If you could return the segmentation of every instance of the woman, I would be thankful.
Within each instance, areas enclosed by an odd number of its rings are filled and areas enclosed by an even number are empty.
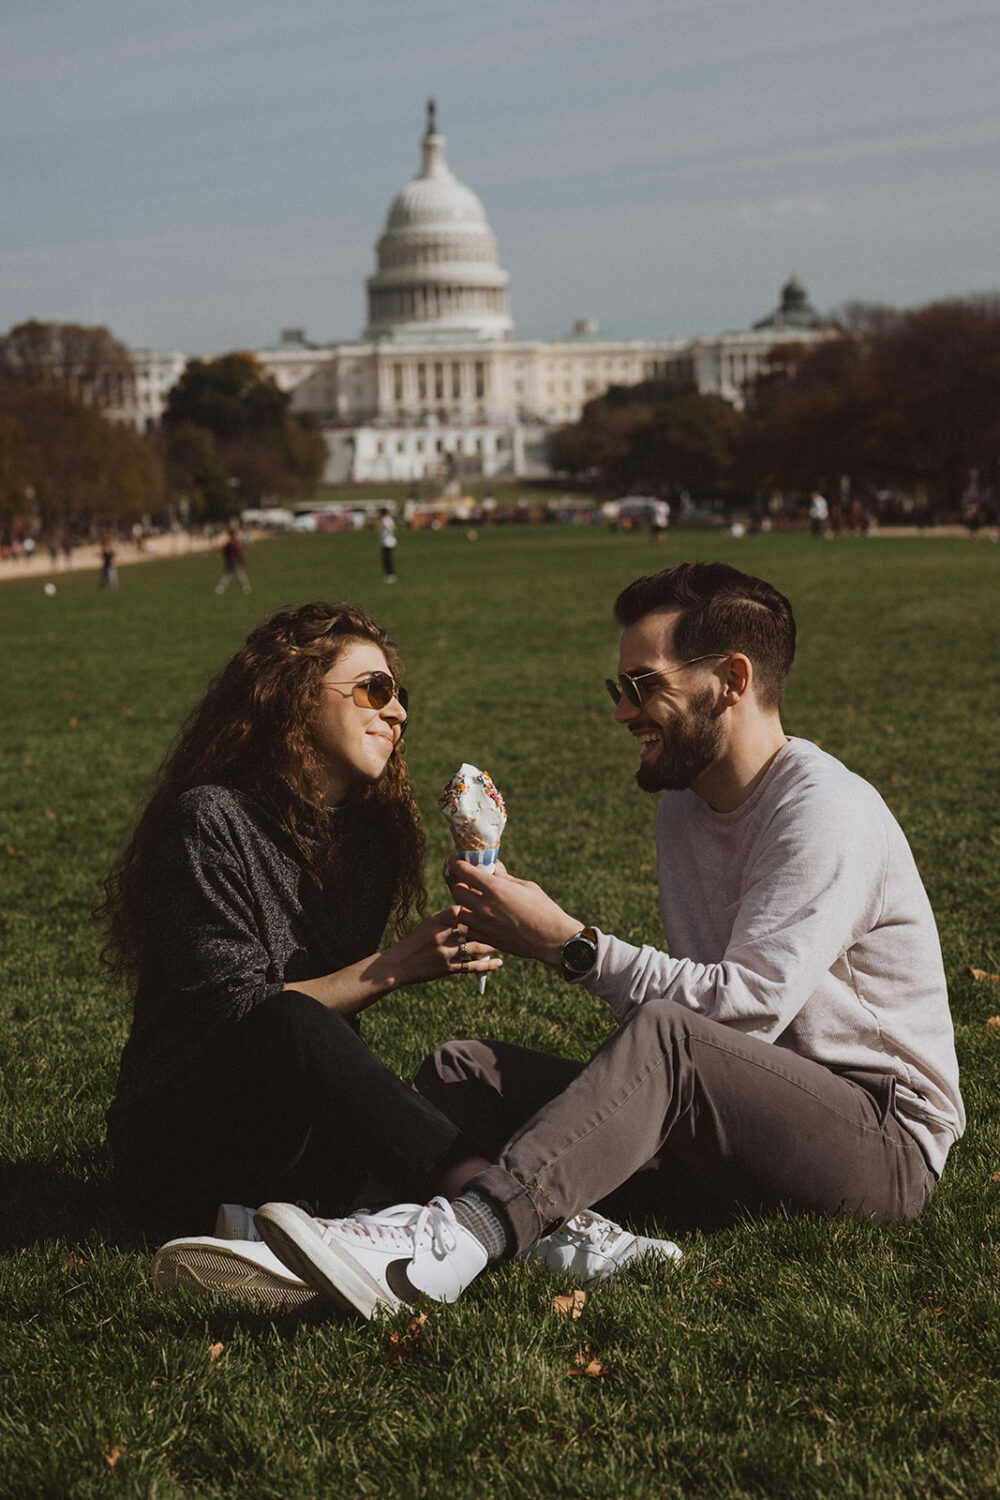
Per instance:
[[[278,613],[254,631],[213,683],[180,732],[131,839],[106,882],[102,914],[110,934],[103,956],[115,974],[135,980],[134,1015],[107,1124],[123,1206],[147,1233],[206,1233],[221,1203],[256,1205],[268,1199],[306,1200],[324,1213],[345,1212],[373,1178],[389,1194],[431,1192],[464,1149],[459,1129],[381,1064],[360,1039],[359,1013],[398,986],[499,966],[489,946],[465,942],[455,906],[423,918],[423,838],[402,751],[407,699],[396,649],[383,629],[352,604],[314,603]],[[378,948],[390,920],[395,941]]]

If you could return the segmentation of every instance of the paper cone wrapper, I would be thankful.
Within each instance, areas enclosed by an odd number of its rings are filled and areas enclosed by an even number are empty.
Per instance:
[[[494,873],[499,855],[499,846],[487,849],[456,850],[457,857],[470,863],[477,867],[485,873]],[[477,977],[477,988],[480,995],[484,995],[487,977],[487,973],[480,973]]]
[[[493,873],[499,856],[499,846],[487,849],[456,850],[457,857],[479,868],[485,873]]]

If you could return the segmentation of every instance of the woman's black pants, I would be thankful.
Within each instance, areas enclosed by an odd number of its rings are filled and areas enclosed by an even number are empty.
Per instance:
[[[305,994],[290,989],[264,1001],[227,1031],[224,1045],[216,1048],[196,1074],[181,1082],[138,1117],[113,1119],[109,1127],[121,1207],[147,1233],[164,1237],[211,1233],[218,1204],[231,1201],[255,1207],[268,1200],[306,1201],[326,1217],[345,1213],[370,1189],[366,1202],[421,1201],[430,1194],[440,1170],[469,1150],[459,1128],[393,1073],[367,1047],[352,1024]]]

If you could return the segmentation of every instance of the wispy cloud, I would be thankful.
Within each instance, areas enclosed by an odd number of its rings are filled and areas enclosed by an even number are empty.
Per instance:
[[[779,231],[783,233],[804,226],[811,226],[830,218],[834,211],[832,202],[828,196],[820,194],[797,194],[755,203],[744,202],[737,205],[734,218],[742,228],[759,233]]]

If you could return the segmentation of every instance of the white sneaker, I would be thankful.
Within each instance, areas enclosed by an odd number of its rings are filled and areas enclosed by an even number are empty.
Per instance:
[[[402,1204],[375,1214],[360,1214],[337,1220],[314,1219],[293,1204],[267,1203],[256,1215],[257,1230],[282,1261],[319,1293],[339,1307],[370,1319],[381,1306],[394,1310],[427,1297],[440,1302],[453,1302],[487,1265],[487,1252],[476,1237],[456,1221],[451,1204],[441,1198],[433,1198],[428,1205]]]
[[[540,1261],[553,1273],[568,1275],[579,1281],[596,1283],[609,1279],[623,1266],[639,1257],[648,1255],[675,1261],[683,1257],[676,1243],[633,1235],[617,1224],[589,1210],[584,1210],[571,1219],[560,1229],[536,1242],[524,1255],[523,1259]]]
[[[150,1273],[154,1287],[163,1293],[182,1286],[210,1292],[227,1293],[263,1307],[301,1308],[319,1305],[315,1292],[291,1272],[258,1236],[251,1240],[198,1236],[172,1240],[163,1245],[154,1255]]]

